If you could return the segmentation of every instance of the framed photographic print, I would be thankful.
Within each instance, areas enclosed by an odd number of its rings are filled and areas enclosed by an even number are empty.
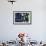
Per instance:
[[[13,11],[13,24],[18,25],[23,25],[32,24],[32,11]]]

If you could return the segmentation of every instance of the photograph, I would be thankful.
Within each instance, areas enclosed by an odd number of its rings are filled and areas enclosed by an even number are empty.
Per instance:
[[[13,24],[17,25],[15,24],[19,25],[18,24],[22,25],[20,24],[24,25],[23,24],[25,25],[28,24],[32,24],[32,11],[14,11],[13,14]]]

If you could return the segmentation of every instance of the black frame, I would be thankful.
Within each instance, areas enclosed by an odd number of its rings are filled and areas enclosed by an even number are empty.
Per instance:
[[[32,24],[32,11],[13,11],[13,23],[15,25],[27,25]],[[15,13],[30,13],[30,17],[31,17],[29,21],[31,22],[29,23],[30,22],[27,23],[23,22],[25,23],[21,22],[16,22],[14,21],[15,19],[14,20]]]

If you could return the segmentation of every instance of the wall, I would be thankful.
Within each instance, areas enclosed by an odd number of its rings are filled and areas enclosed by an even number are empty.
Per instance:
[[[45,20],[46,18],[44,18],[44,19],[42,18],[46,16],[43,16],[43,13],[42,6],[43,8],[42,4],[43,4],[42,0],[16,0],[16,2],[12,5],[11,3],[6,0],[0,0],[0,41],[3,40],[12,40],[10,39],[15,40],[15,38],[16,38],[18,33],[21,32],[25,32],[31,34],[31,38],[34,40],[40,41],[41,40],[45,40],[44,36],[45,38],[44,34],[45,36],[46,34],[43,33],[46,32],[44,26],[45,28]],[[13,22],[13,11],[25,11],[23,10],[28,11],[32,11],[32,25],[14,25]]]

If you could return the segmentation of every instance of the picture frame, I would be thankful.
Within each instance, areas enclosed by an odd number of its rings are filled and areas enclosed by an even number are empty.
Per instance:
[[[32,24],[32,11],[13,11],[13,24],[16,25],[27,25]]]

